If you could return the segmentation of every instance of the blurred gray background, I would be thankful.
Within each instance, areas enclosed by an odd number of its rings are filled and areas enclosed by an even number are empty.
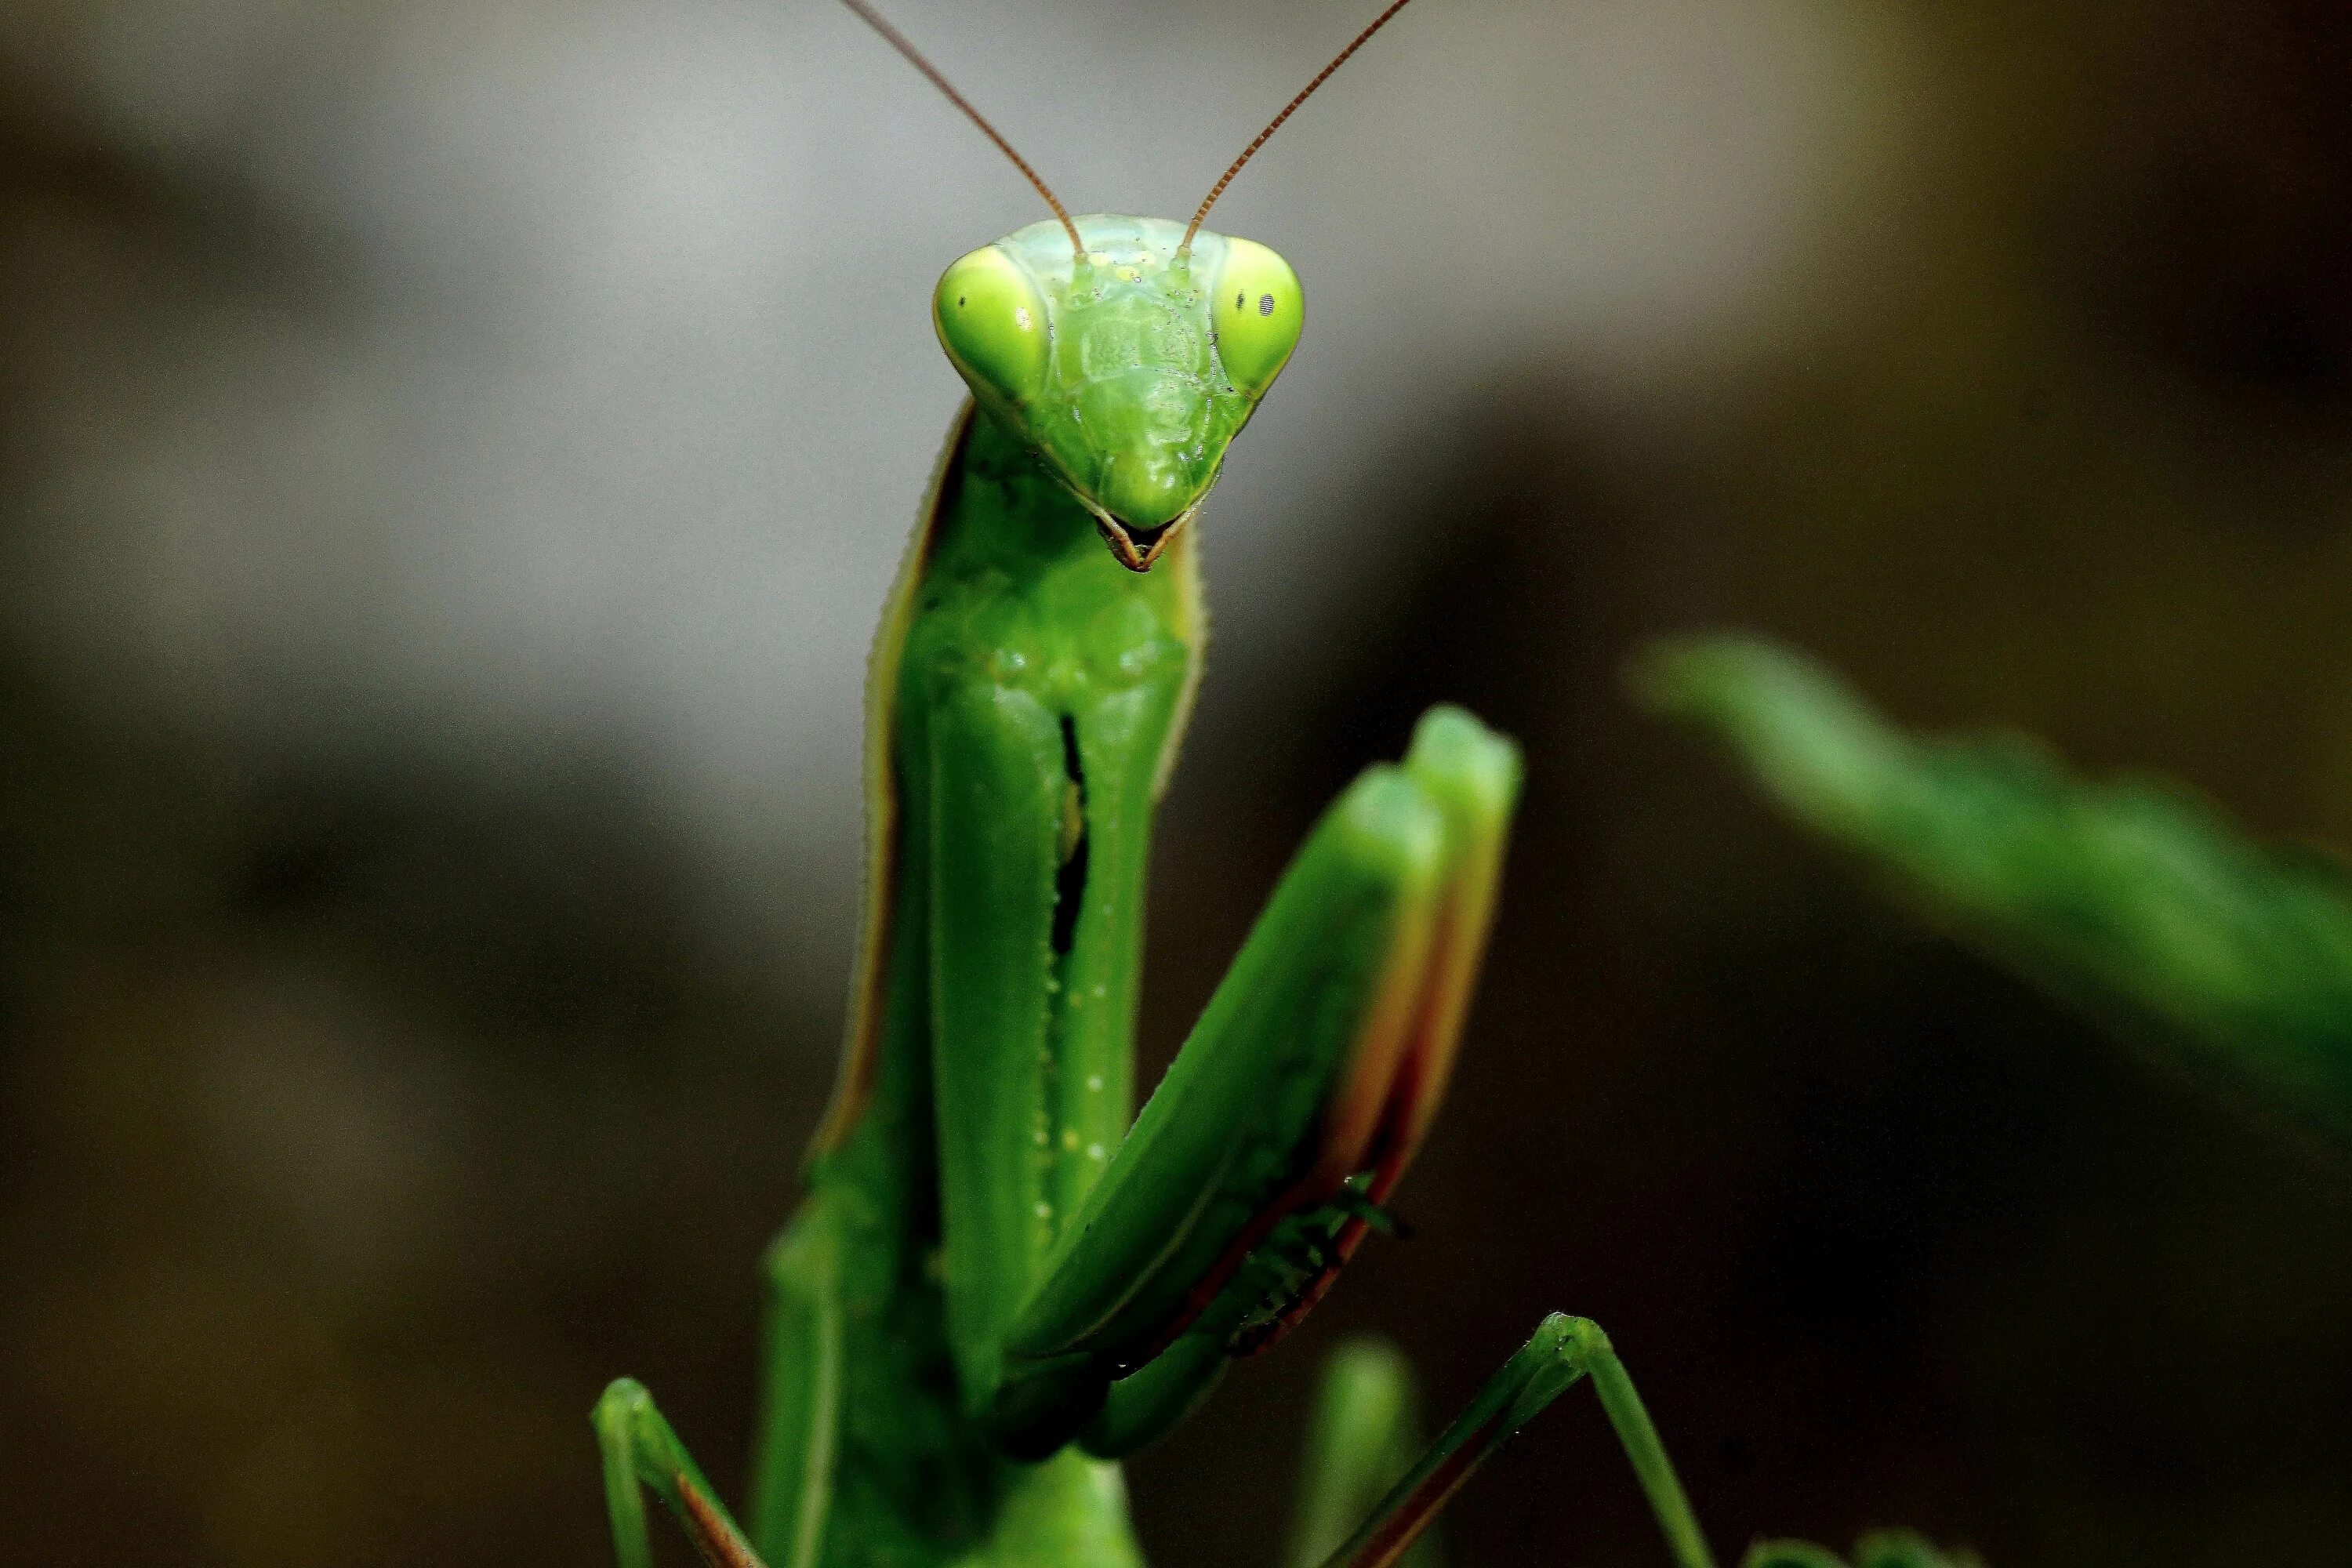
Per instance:
[[[1318,803],[1438,697],[1463,699],[1528,742],[1530,791],[1489,989],[1439,1139],[1402,1195],[1415,1239],[1376,1248],[1312,1325],[1133,1472],[1160,1562],[1271,1562],[1318,1348],[1351,1328],[1397,1332],[1450,1407],[1551,1307],[1601,1318],[1634,1366],[1718,1542],[1909,1521],[2015,1564],[2352,1563],[2352,1241],[2346,1176],[2189,1091],[1903,919],[1765,816],[1717,762],[1628,712],[1619,670],[1646,634],[1733,622],[1793,637],[1913,721],[2032,728],[2093,768],[2160,767],[2284,837],[2352,840],[2352,18],[2321,0],[1931,5],[1897,0],[1423,0],[1354,61],[1229,192],[1215,221],[1285,251],[1307,286],[1307,337],[1203,519],[1215,634],[1208,688],[1159,843],[1145,1034],[1164,1061]],[[930,340],[929,287],[956,254],[1041,216],[1018,176],[884,47],[830,3],[13,3],[0,16],[0,1561],[36,1563],[597,1563],[604,1549],[586,1407],[611,1374],[643,1375],[715,1473],[738,1472],[749,1413],[756,1250],[781,1217],[831,1071],[855,910],[860,676],[872,623],[960,386]],[[1078,209],[1184,215],[1245,139],[1370,14],[1362,5],[895,0],[890,9]],[[1573,1403],[1507,1453],[1457,1510],[1462,1561],[1654,1563],[1661,1554],[1601,1421]]]

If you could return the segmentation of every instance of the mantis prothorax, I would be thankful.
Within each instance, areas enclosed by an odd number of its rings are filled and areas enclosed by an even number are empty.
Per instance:
[[[1253,142],[1188,224],[1110,215],[1074,218],[984,120],[863,0],[846,0],[999,143],[1055,213],[952,264],[932,300],[938,336],[969,387],[877,637],[868,688],[868,900],[844,1068],[809,1162],[807,1198],[769,1255],[765,1384],[747,1527],[738,1526],[637,1384],[616,1382],[595,1412],[623,1568],[651,1563],[642,1488],[655,1491],[711,1563],[798,1568],[978,1563],[1115,1568],[1139,1563],[1115,1462],[1195,1407],[1235,1355],[1269,1345],[1301,1317],[1372,1228],[1439,1105],[1485,945],[1521,771],[1516,747],[1455,708],[1424,716],[1401,764],[1369,768],[1314,827],[1177,1059],[1130,1126],[1130,1081],[1147,836],[1199,678],[1205,628],[1192,524],[1235,437],[1291,355],[1304,320],[1299,280],[1273,249],[1201,226],[1224,184],[1301,101],[1406,2],[1396,0]],[[1419,1464],[1410,1464],[1397,1363],[1360,1358],[1330,1384],[1296,1560],[1372,1566],[1394,1562],[1483,1457],[1580,1377],[1591,1377],[1684,1568],[1710,1560],[1654,1432],[1599,1329],[1551,1318]]]

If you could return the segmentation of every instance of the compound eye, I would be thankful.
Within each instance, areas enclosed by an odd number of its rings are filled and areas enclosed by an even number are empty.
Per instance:
[[[941,278],[934,300],[935,326],[945,351],[976,392],[992,392],[1009,402],[1019,403],[1034,395],[1043,379],[1050,357],[1047,324],[1043,296],[1025,270],[993,244],[970,253],[954,263]]]
[[[1283,367],[1297,344],[1303,322],[1303,297],[1298,281],[1288,263],[1270,248],[1248,240],[1227,238],[1213,299],[1213,322],[1222,362],[1232,384],[1253,399],[1262,395]]]

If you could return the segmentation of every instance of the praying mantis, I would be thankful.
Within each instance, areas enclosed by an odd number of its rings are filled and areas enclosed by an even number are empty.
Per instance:
[[[1515,745],[1457,708],[1432,710],[1399,763],[1367,769],[1314,827],[1167,1075],[1129,1125],[1146,842],[1200,674],[1204,628],[1195,520],[1235,437],[1286,364],[1304,323],[1299,279],[1273,249],[1202,226],[1224,187],[1290,114],[1407,2],[1391,3],[1249,144],[1189,222],[1071,215],[989,122],[865,0],[845,0],[992,138],[1055,215],[955,261],[932,300],[939,339],[968,387],[877,636],[867,689],[867,900],[843,1068],[807,1165],[808,1195],[768,1255],[762,1379],[749,1504],[739,1522],[637,1383],[614,1382],[593,1412],[621,1568],[650,1568],[648,1489],[716,1568],[1129,1568],[1140,1563],[1116,1462],[1181,1422],[1239,1356],[1279,1341],[1373,1231],[1441,1101],[1492,920],[1521,766]],[[1588,1377],[1622,1442],[1679,1568],[1713,1568],[1708,1549],[1638,1394],[1595,1324],[1551,1316],[1416,1462],[1403,1370],[1392,1355],[1344,1355],[1324,1384],[1297,1563],[1381,1568],[1402,1557],[1476,1465],[1549,1403]]]

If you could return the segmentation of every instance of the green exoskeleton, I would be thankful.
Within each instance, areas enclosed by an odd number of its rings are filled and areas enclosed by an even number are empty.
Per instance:
[[[1298,342],[1304,300],[1291,267],[1262,244],[1167,220],[1067,216],[1038,183],[1056,216],[955,261],[931,302],[939,337],[969,388],[877,637],[868,691],[868,899],[845,1066],[808,1166],[808,1197],[771,1252],[763,1393],[749,1510],[739,1525],[635,1383],[615,1383],[596,1411],[618,1556],[626,1568],[651,1563],[643,1489],[657,1494],[710,1563],[798,1568],[977,1563],[1114,1568],[1139,1563],[1115,1461],[1181,1420],[1236,1356],[1278,1340],[1371,1230],[1438,1108],[1486,937],[1520,772],[1516,748],[1458,709],[1428,713],[1400,763],[1368,769],[1315,826],[1169,1073],[1131,1123],[1132,1048],[1148,835],[1200,674],[1205,628],[1193,523],[1229,450]],[[1393,1562],[1483,1456],[1580,1376],[1591,1376],[1685,1568],[1709,1559],[1640,1403],[1597,1328],[1552,1318],[1417,1466],[1405,1441],[1402,1374],[1391,1358],[1356,1356],[1330,1382],[1295,1560]],[[858,0],[850,3],[954,98],[953,90]]]

